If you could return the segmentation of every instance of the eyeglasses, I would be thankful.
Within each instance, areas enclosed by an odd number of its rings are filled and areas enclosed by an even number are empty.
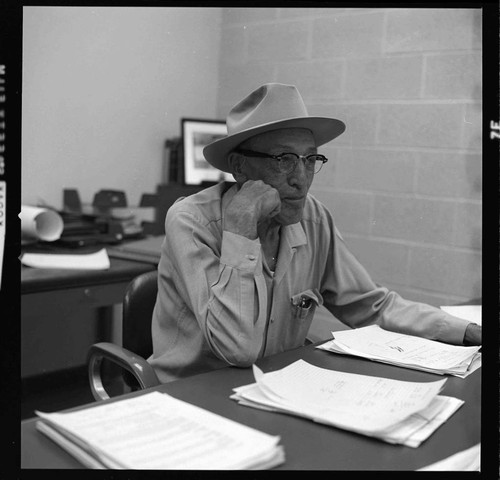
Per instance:
[[[294,171],[300,159],[304,161],[304,164],[307,170],[314,172],[314,174],[318,173],[322,167],[328,160],[325,156],[320,154],[300,155],[293,153],[283,153],[279,155],[275,155],[243,149],[236,149],[235,151],[246,156],[262,158],[271,158],[277,161],[278,169],[281,173],[288,174]]]

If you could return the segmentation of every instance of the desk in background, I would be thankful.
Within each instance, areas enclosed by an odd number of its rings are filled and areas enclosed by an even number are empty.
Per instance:
[[[254,382],[251,368],[242,369],[228,367],[162,385],[153,389],[126,395],[130,397],[154,390],[165,392],[173,396],[269,434],[281,436],[281,443],[285,448],[286,462],[278,468],[288,470],[415,470],[473,446],[481,441],[481,368],[464,379],[449,376],[442,394],[461,398],[465,403],[452,417],[418,448],[393,445],[371,438],[313,422],[309,420],[279,413],[273,413],[242,406],[229,398],[232,388]],[[379,376],[408,381],[437,381],[441,376],[392,366],[353,357],[338,355],[315,349],[313,344],[259,360],[256,364],[266,372],[282,368],[300,358],[317,366],[345,372]],[[79,463],[35,428],[36,418],[21,422],[21,468],[83,468]]]
[[[126,287],[133,278],[142,273],[155,269],[155,265],[147,263],[110,258],[111,266],[110,270],[84,270],[36,269],[22,266],[21,275],[21,377],[24,378],[85,365],[88,347],[95,341],[110,340],[113,317],[113,306],[122,303]]]
[[[111,268],[105,271],[34,269],[22,266],[21,275],[21,375],[22,379],[85,365],[88,346],[98,341],[122,341],[112,336],[113,305],[121,305],[126,287],[132,279],[142,273],[155,269],[157,264],[114,258],[110,258]],[[164,223],[167,210],[180,196],[187,196],[202,190],[207,185],[182,185],[173,183],[158,186],[157,192],[146,206],[156,206],[155,224],[149,225],[150,233],[156,235],[164,235]],[[65,248],[61,253],[76,253]],[[50,250],[58,253],[58,248]]]

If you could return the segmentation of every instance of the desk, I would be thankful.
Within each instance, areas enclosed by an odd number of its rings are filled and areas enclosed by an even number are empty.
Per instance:
[[[253,382],[251,369],[241,369],[229,367],[162,385],[153,389],[126,395],[133,396],[152,390],[163,392],[272,435],[280,435],[285,451],[286,461],[279,469],[295,470],[414,470],[444,458],[479,443],[481,433],[480,414],[481,368],[465,378],[448,377],[443,394],[463,399],[466,403],[426,441],[417,448],[393,445],[374,439],[288,415],[263,411],[239,405],[229,398],[232,388]],[[432,381],[444,378],[438,375],[395,367],[362,359],[334,354],[317,349],[310,345],[301,348],[268,357],[257,362],[258,366],[266,372],[282,368],[300,358],[314,365],[340,371],[411,381]],[[21,422],[21,468],[82,468],[80,464],[58,446],[35,429],[36,418]]]
[[[96,336],[109,340],[112,312],[111,306],[122,302],[126,286],[137,275],[155,269],[153,264],[110,258],[111,266],[109,270],[38,269],[21,266],[21,374],[23,378],[85,364],[88,346],[96,341]]]

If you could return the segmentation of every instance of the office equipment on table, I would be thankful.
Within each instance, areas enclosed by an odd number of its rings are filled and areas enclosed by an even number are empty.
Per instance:
[[[335,353],[359,356],[380,362],[384,362],[403,367],[421,370],[442,375],[452,375],[462,377],[466,376],[481,366],[481,359],[480,346],[469,347],[452,345],[419,337],[384,330],[377,325],[365,327],[332,333],[334,339],[316,347],[320,349]]]
[[[125,192],[120,190],[104,189],[100,189],[94,196],[93,200],[92,205],[96,211],[100,211],[105,212],[110,208],[115,207],[126,207],[128,203]]]
[[[92,206],[84,206],[83,212],[88,215],[92,215],[100,222],[107,225],[109,234],[115,231],[120,233],[122,238],[136,238],[142,234],[143,230],[141,224],[142,219],[136,219],[136,212],[141,210],[138,208],[132,209],[125,203],[124,205],[120,202],[117,206],[104,204],[104,205],[97,203],[95,199]],[[100,191],[96,196],[100,193],[111,194],[122,193],[124,192],[104,191]]]
[[[41,419],[37,423],[37,428],[74,456],[84,465],[91,468],[136,469],[171,469],[210,470],[265,469],[274,467],[284,462],[284,453],[279,436],[266,434],[165,394],[152,392],[138,397],[124,399],[112,404],[104,403],[95,408],[85,409],[69,413],[37,413]]]
[[[122,345],[117,345],[110,342],[99,342],[90,347],[87,358],[90,387],[94,398],[99,401],[109,398],[103,383],[101,375],[101,365],[104,359],[117,364],[124,369],[123,378],[125,385],[132,389],[153,387],[160,384],[154,370],[146,360],[152,353],[151,323],[157,292],[157,270],[144,273],[133,279],[127,287],[123,301],[122,318]]]
[[[406,382],[373,376],[368,376],[334,371],[314,366],[302,360],[298,361],[280,370],[265,374],[254,366],[255,383],[233,389],[235,393],[230,398],[245,406],[262,408],[307,418],[317,422],[376,438],[391,443],[401,444],[416,448],[425,440],[464,403],[459,399],[438,395],[447,380],[428,382]]]
[[[160,259],[161,253],[161,246],[165,235],[159,235],[157,236],[150,236],[143,239],[125,242],[119,245],[107,247],[107,249],[109,256],[113,257],[152,263],[157,265]]]
[[[71,247],[79,247],[87,245],[93,245],[101,243],[114,244],[120,243],[121,240],[139,238],[144,234],[145,226],[154,224],[156,211],[156,207],[151,205],[134,207],[128,205],[125,192],[117,190],[102,189],[95,194],[92,204],[81,203],[77,189],[64,189],[64,208],[60,213],[64,221],[64,229],[58,244]]]
[[[92,223],[99,223],[99,227],[106,228],[109,234],[122,233],[122,239],[139,239],[146,235],[164,235],[164,223],[167,210],[178,198],[190,195],[204,189],[208,185],[185,185],[181,183],[159,184],[155,193],[146,193],[142,196],[138,207],[125,206],[117,206],[123,203],[123,197],[119,194],[113,205],[106,205],[82,204],[79,199],[78,192],[70,189],[65,190],[64,214],[71,222],[76,224],[78,220],[87,226],[96,227]],[[131,219],[126,216],[133,216],[136,224],[140,226],[142,230],[141,234],[128,235],[123,230],[120,222],[127,222]],[[113,196],[108,190],[108,195],[100,194],[94,201],[105,201],[112,202]],[[75,232],[76,235],[85,232]],[[112,192],[123,193],[119,191],[110,191]],[[71,234],[68,229],[67,235]],[[100,230],[99,234],[105,233]]]
[[[120,242],[127,234],[120,218],[115,218],[106,211],[108,209],[115,205],[126,205],[126,198],[124,192],[114,191],[102,191],[104,196],[98,192],[94,198],[95,205],[88,205],[82,204],[78,191],[75,189],[63,189],[63,210],[60,212],[64,221],[64,228],[62,236],[58,242],[61,246],[74,247],[79,247],[107,243],[111,244]],[[100,201],[104,209],[100,210]],[[134,226],[134,235],[136,234],[136,230]]]
[[[444,311],[454,316],[468,320],[479,325],[482,325],[482,305],[455,305],[453,306],[441,306],[440,308]]]
[[[229,398],[233,388],[253,382],[252,368],[227,367],[160,385],[151,390],[130,393],[118,398],[131,398],[152,391],[164,392],[174,397],[269,434],[279,435],[286,454],[286,461],[277,469],[294,470],[367,470],[377,471],[416,470],[471,447],[481,441],[482,427],[485,434],[493,433],[497,425],[481,424],[481,374],[479,370],[464,379],[449,376],[440,395],[458,398],[464,402],[461,408],[430,437],[417,448],[408,448],[392,444],[337,428],[333,428],[297,417],[243,407]],[[257,360],[257,365],[264,373],[280,369],[300,359],[317,366],[341,372],[355,373],[413,382],[435,381],[437,376],[425,372],[399,368],[386,364],[373,362],[357,357],[330,354],[311,345]],[[21,468],[50,468],[61,469],[82,468],[81,464],[67,453],[36,430],[36,419],[21,421]],[[115,403],[119,399],[111,399],[105,403]],[[94,402],[84,407],[101,405]]]
[[[122,225],[117,221],[97,215],[92,214],[74,213],[61,210],[60,214],[64,223],[63,231],[60,237],[52,243],[57,247],[66,248],[78,248],[103,244],[115,244],[121,242],[124,237],[124,231]]]
[[[110,268],[110,261],[107,253],[105,249],[100,249],[99,251],[90,253],[78,253],[74,254],[62,253],[23,253],[21,257],[21,263],[26,266],[34,268],[57,269],[72,269],[95,270],[105,270]]]
[[[125,192],[118,190],[101,190],[95,194],[92,206],[92,213],[108,219],[121,225],[124,234],[124,238],[133,238],[143,233],[143,225],[146,223],[151,223],[155,221],[155,205],[145,205],[148,198],[147,194],[141,198],[141,202],[139,206],[130,206],[127,201]]]

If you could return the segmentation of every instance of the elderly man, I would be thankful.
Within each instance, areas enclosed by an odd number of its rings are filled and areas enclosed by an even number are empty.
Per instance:
[[[152,332],[154,352],[150,360],[162,382],[229,365],[247,367],[261,357],[303,345],[317,307],[323,305],[337,318],[354,329],[375,323],[386,329],[456,344],[481,344],[481,327],[450,315],[428,305],[407,301],[394,292],[376,285],[348,249],[336,227],[331,213],[308,192],[314,177],[328,160],[316,150],[342,133],[346,125],[336,119],[309,116],[299,92],[292,85],[266,84],[254,91],[231,110],[227,118],[228,136],[205,147],[204,154],[208,162],[220,170],[233,174],[237,184],[221,183],[175,203],[168,211],[165,224],[166,233],[159,265],[159,293],[153,316]]]

